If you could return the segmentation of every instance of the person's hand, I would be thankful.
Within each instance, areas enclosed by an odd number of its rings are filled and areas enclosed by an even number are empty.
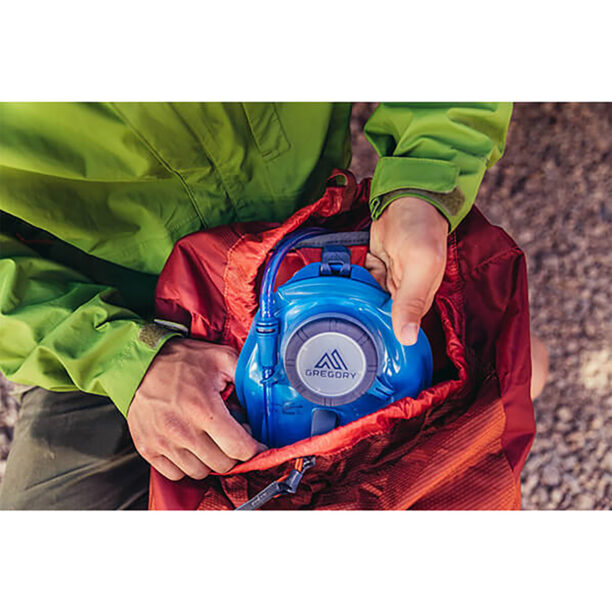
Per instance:
[[[382,287],[390,293],[393,299],[392,314],[393,329],[398,340],[405,345],[411,345],[416,342],[421,319],[431,307],[434,296],[442,281],[446,264],[447,249],[448,223],[435,207],[422,199],[405,197],[393,201],[376,221],[372,223],[370,235],[370,252],[366,259],[366,266]]]
[[[221,396],[227,385],[233,381],[237,359],[237,353],[229,347],[191,339],[176,339],[167,342],[152,362],[133,399],[128,412],[127,423],[137,451],[159,472],[170,480],[179,480],[185,475],[198,480],[204,478],[212,471],[223,473],[228,471],[239,461],[245,461],[266,448],[249,435],[244,427],[232,417]]]

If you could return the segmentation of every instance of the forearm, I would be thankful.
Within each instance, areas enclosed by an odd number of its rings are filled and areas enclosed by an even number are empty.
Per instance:
[[[387,205],[400,197],[411,196],[426,200],[435,206],[447,219],[452,231],[471,209],[486,169],[492,166],[502,156],[512,109],[511,103],[381,103],[365,126],[365,135],[380,156],[372,182],[370,200],[373,220],[378,219]]]
[[[80,390],[109,397],[125,415],[132,398],[149,365],[165,341],[174,334],[147,322],[121,304],[117,291],[112,287],[93,283],[83,275],[65,266],[41,257],[19,241],[5,234],[0,234],[0,370],[12,381],[40,386],[54,391]]]

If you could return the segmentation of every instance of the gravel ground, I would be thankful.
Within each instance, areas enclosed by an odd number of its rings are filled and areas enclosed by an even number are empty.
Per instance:
[[[612,104],[517,104],[504,158],[490,172],[479,195],[479,205],[490,219],[506,229],[527,254],[532,328],[548,347],[551,367],[547,386],[536,402],[537,435],[523,474],[523,507],[527,509],[610,509],[612,505],[612,250]]]
[[[490,220],[506,229],[528,256],[532,329],[549,348],[551,370],[546,388],[536,401],[537,435],[523,474],[523,508],[528,509],[611,509],[612,503],[612,255],[611,245],[612,221],[612,104],[566,103],[516,104],[504,157],[486,176],[476,202]],[[355,152],[352,169],[358,177],[371,175],[377,158],[359,129],[375,105],[362,103],[355,106],[352,122]],[[17,414],[17,404],[8,394],[8,383],[0,376],[0,476],[1,480]]]
[[[17,419],[18,411],[18,405],[15,399],[9,395],[11,384],[0,373],[0,483],[4,474],[9,450],[12,439],[13,429]]]

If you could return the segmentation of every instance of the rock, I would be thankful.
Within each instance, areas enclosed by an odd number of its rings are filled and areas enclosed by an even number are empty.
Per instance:
[[[584,447],[586,440],[585,435],[581,432],[572,432],[565,438],[574,450],[579,449]]]
[[[607,495],[609,487],[608,483],[604,479],[600,479],[597,484],[596,489],[597,497],[601,500],[609,500],[609,496]]]
[[[605,441],[601,440],[597,445],[597,446],[594,453],[594,457],[599,461],[601,461],[604,457],[606,453],[607,449],[607,445]]]
[[[556,510],[559,506],[559,505],[563,499],[564,495],[563,489],[559,488],[555,488],[551,493],[550,497],[551,501],[555,508]]]
[[[534,453],[530,459],[530,470],[534,472],[538,472],[543,464],[549,461],[549,457],[547,453]]]
[[[533,472],[525,481],[523,487],[523,495],[530,495],[535,489],[538,484],[539,479],[537,474]]]
[[[556,424],[555,429],[563,433],[566,433],[571,431],[572,425],[571,423],[561,421]]]
[[[549,464],[542,469],[542,483],[550,487],[555,487],[560,484],[561,480],[561,475],[557,467]]]
[[[540,486],[536,492],[536,503],[538,509],[542,509],[549,503],[548,492],[544,487]]]
[[[581,487],[577,479],[573,475],[565,473],[562,478],[564,484],[568,487],[570,491],[573,496],[578,495],[581,491]]]
[[[593,496],[586,493],[582,493],[578,495],[574,501],[574,507],[579,510],[590,510],[595,509],[596,502]]]
[[[612,473],[612,450],[608,450],[605,454],[601,461],[601,465],[602,469],[610,473]]]
[[[576,465],[577,467],[578,460],[576,456],[577,455],[570,454],[563,459],[563,463],[562,463],[564,470],[568,471],[568,472],[572,470]]]

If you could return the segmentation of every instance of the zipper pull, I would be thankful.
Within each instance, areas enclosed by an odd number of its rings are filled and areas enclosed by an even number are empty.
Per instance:
[[[255,510],[261,507],[271,500],[282,495],[295,493],[304,474],[308,469],[315,465],[315,456],[301,458],[296,460],[294,468],[287,476],[273,482],[252,498],[234,510]]]

